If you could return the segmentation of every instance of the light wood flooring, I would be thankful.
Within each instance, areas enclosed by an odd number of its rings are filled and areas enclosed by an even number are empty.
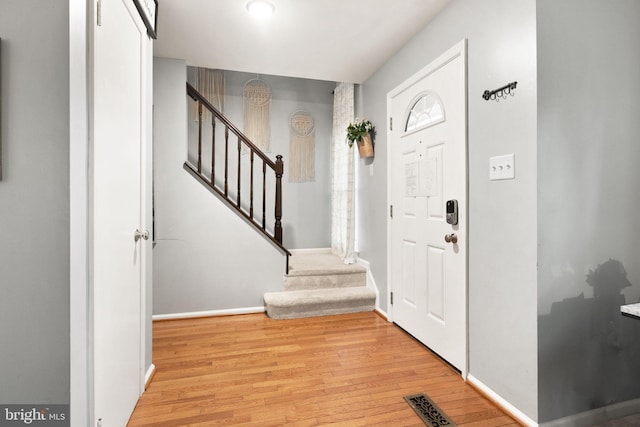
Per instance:
[[[516,422],[462,380],[461,376],[402,330],[372,312],[290,320],[273,320],[262,314],[256,314],[153,322],[153,361],[158,371],[138,404],[128,426],[135,427],[240,425],[245,426],[305,426],[328,425],[351,426],[425,426],[402,397],[424,392],[459,426],[519,426]]]

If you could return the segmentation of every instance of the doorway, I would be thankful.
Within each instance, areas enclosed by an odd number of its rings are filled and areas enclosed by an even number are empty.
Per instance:
[[[148,185],[146,181],[149,134],[150,41],[141,18],[133,3],[128,0],[103,1],[98,11],[99,17],[93,25],[92,66],[90,74],[90,89],[91,139],[89,157],[89,254],[90,275],[89,316],[91,324],[89,333],[92,363],[89,381],[93,380],[89,405],[92,410],[90,415],[92,426],[122,426],[126,424],[144,388],[145,330],[145,294],[147,278],[146,260],[150,250],[146,222],[148,215]]]
[[[387,108],[390,125],[388,131],[388,198],[391,210],[388,223],[389,280],[390,319],[411,334],[461,372],[466,378],[467,370],[467,113],[466,39],[443,54],[427,66],[387,94]]]

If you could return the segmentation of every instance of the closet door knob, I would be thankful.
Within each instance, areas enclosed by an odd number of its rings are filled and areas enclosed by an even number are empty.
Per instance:
[[[145,230],[144,232],[143,232],[138,229],[137,228],[134,234],[134,238],[135,242],[136,242],[142,238],[142,239],[147,240],[149,239],[149,232]]]

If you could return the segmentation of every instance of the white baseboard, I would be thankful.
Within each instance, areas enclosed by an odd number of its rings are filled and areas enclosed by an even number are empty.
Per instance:
[[[148,387],[156,371],[156,367],[152,362],[145,375],[144,382],[145,384],[144,389],[146,390]]]
[[[376,308],[375,311],[378,314],[382,317],[389,322],[392,322],[389,319],[388,314],[384,311],[380,309]]]
[[[265,306],[259,306],[257,307],[252,307],[232,309],[228,309],[204,311],[180,313],[153,315],[152,320],[170,320],[203,317],[222,316],[244,314],[252,314],[265,312]]]
[[[514,406],[477,379],[473,375],[469,374],[467,377],[467,382],[468,382],[482,393],[489,399],[498,405],[511,416],[524,425],[528,427],[538,427],[538,424]]]
[[[376,295],[375,310],[382,315],[388,320],[388,316],[386,312],[381,309],[380,305],[379,290],[375,281],[375,279],[371,271],[370,264],[369,262],[363,259],[358,257],[357,260],[357,264],[360,265],[366,269],[366,286],[371,289],[375,291]]]
[[[375,291],[376,295],[375,310],[386,319],[390,321],[388,314],[383,310],[381,308],[379,295],[380,295],[378,286],[373,275],[371,271],[370,264],[368,261],[358,257],[357,259],[357,263],[362,266],[366,269],[366,283],[367,287]]]
[[[580,413],[540,424],[541,427],[588,427],[614,419],[621,418],[640,412],[640,399],[626,401]]]

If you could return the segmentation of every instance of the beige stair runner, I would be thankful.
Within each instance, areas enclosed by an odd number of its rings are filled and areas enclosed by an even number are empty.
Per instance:
[[[264,295],[266,312],[269,317],[280,319],[287,319],[349,313],[375,310],[376,292],[366,287],[366,268],[356,264],[345,265],[340,258],[328,252],[294,252],[290,260],[290,270],[284,281],[284,292],[272,292]]]

